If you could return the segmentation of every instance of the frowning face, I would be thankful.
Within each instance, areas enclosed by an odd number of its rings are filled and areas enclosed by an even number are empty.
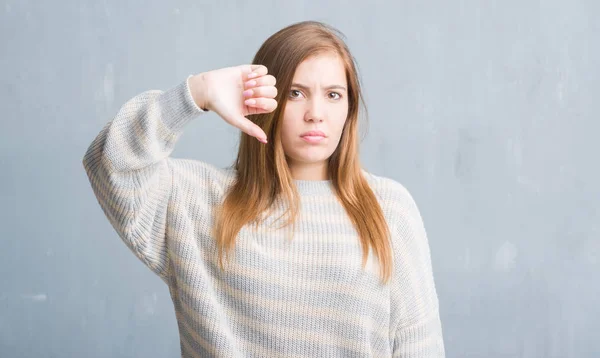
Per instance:
[[[345,68],[341,58],[335,54],[326,53],[313,56],[302,62],[296,70],[288,96],[288,100],[284,111],[281,132],[283,148],[289,165],[292,172],[303,173],[301,177],[315,177],[315,179],[326,179],[319,176],[325,172],[328,159],[336,149],[339,143],[348,113],[348,95]]]

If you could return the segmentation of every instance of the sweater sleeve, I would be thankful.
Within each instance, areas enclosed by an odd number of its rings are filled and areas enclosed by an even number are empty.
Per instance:
[[[442,329],[439,312],[439,304],[434,281],[428,239],[420,212],[412,196],[403,186],[400,194],[402,199],[398,211],[399,217],[396,228],[396,237],[394,241],[395,262],[394,277],[391,288],[393,311],[391,322],[393,346],[393,357],[412,358],[445,358],[445,352]]]
[[[166,91],[152,90],[141,93],[127,101],[119,110],[116,115],[100,132],[88,148],[83,159],[83,164],[95,195],[105,215],[120,237],[129,248],[141,261],[164,281],[168,282],[168,258],[166,241],[167,221],[167,213],[172,185],[172,169],[170,155],[186,124],[204,111],[198,107],[192,98],[188,81],[191,75],[186,80]]]

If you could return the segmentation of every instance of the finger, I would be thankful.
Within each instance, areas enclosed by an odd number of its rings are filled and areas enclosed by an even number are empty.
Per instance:
[[[242,65],[241,67],[243,78],[246,80],[266,75],[268,72],[267,67],[263,65]]]
[[[260,97],[262,98],[251,98],[244,101],[244,102],[248,107],[266,110],[266,111],[270,112],[276,109],[277,105],[277,101],[274,99],[270,98],[266,98]]]
[[[269,98],[275,98],[277,95],[277,88],[273,86],[265,86],[261,87],[257,87],[252,89],[248,89],[243,92],[243,96],[246,98],[253,98],[251,97],[258,98],[262,97]]]
[[[276,79],[274,76],[270,75],[267,75],[249,80],[244,83],[244,88],[248,89],[249,88],[265,86],[275,86],[276,84]]]
[[[270,109],[268,110],[260,108],[250,108],[250,109],[249,113],[254,115],[261,114],[265,114],[273,112],[274,111]]]
[[[250,67],[250,71],[251,71],[247,76],[248,79],[255,78],[266,75],[268,71],[267,67],[263,65],[251,65]]]

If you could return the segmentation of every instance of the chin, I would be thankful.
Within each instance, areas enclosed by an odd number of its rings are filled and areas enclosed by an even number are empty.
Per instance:
[[[303,163],[315,163],[324,161],[328,160],[329,156],[325,154],[322,150],[320,153],[296,153],[290,157],[296,162]]]

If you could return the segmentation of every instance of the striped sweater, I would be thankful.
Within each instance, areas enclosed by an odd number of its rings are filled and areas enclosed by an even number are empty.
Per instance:
[[[256,230],[249,226],[242,228],[237,238],[233,258],[226,262],[225,271],[219,269],[216,244],[211,234],[214,208],[221,203],[228,187],[236,176],[232,168],[219,168],[203,161],[174,158],[170,155],[185,126],[205,112],[195,104],[189,89],[188,79],[167,90],[152,90],[141,93],[127,101],[93,141],[84,156],[83,163],[94,193],[104,213],[122,240],[139,259],[168,285],[176,314],[182,357],[445,357],[438,301],[432,271],[428,241],[420,213],[410,193],[399,182],[363,171],[381,205],[392,234],[394,269],[391,282],[385,286],[381,282],[375,256],[371,253],[364,270],[362,266],[362,250],[357,233],[334,194],[330,181],[295,180],[301,199],[301,210],[292,240],[287,240],[285,230],[270,229],[268,220]],[[273,213],[276,218],[283,210],[279,208]]]

